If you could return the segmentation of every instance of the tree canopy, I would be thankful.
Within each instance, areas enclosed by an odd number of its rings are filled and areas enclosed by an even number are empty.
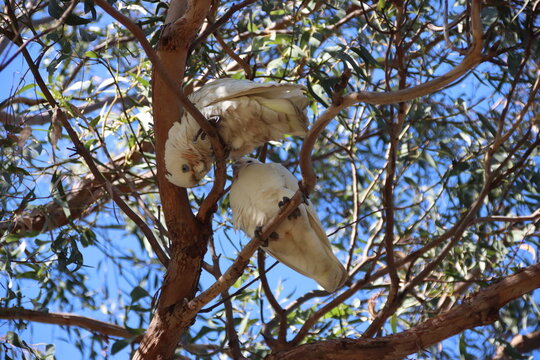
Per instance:
[[[0,285],[0,359],[65,358],[61,343],[70,342],[83,358],[188,359],[400,359],[409,356],[438,359],[523,358],[540,346],[539,299],[534,290],[540,287],[540,146],[540,6],[538,1],[303,1],[131,0],[118,1],[6,0],[0,12],[0,168]],[[233,229],[228,193],[233,173],[216,131],[185,97],[211,80],[222,77],[303,84],[309,99],[310,133],[303,139],[287,136],[282,143],[268,143],[251,155],[269,162],[281,162],[301,180],[301,188],[282,211],[261,229],[263,240],[308,196],[313,201],[335,252],[348,271],[350,280],[332,295],[317,288],[316,283],[277,263],[260,249],[261,239]],[[185,190],[166,181],[163,154],[167,132],[184,110],[193,115],[210,138],[218,161],[199,187]],[[43,340],[42,322],[57,326],[50,344]]]

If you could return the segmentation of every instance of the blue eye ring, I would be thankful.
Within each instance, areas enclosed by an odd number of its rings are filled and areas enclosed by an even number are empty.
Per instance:
[[[185,164],[183,164],[181,169],[183,173],[185,173],[189,172],[190,168],[189,165]]]

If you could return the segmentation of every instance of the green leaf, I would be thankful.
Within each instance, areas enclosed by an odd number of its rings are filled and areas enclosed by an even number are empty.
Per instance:
[[[149,293],[146,290],[139,286],[137,286],[131,291],[130,295],[132,304],[136,302],[142,298],[146,297],[150,297]]]
[[[62,18],[67,7],[62,7],[57,0],[50,0],[48,8],[49,15],[56,19]],[[65,24],[74,26],[87,24],[93,21],[93,19],[86,19],[81,17],[77,15],[72,12],[67,16],[65,20]]]
[[[354,52],[359,56],[365,61],[367,65],[371,65],[378,68],[381,68],[381,64],[377,61],[366,48],[360,45],[359,45],[356,47],[351,47],[350,50]]]
[[[23,93],[24,92],[33,88],[37,86],[37,84],[33,83],[31,83],[24,86],[15,93],[14,96],[16,96]]]
[[[111,350],[111,354],[114,355],[121,351],[123,349],[130,344],[130,342],[125,340],[118,340],[112,345]]]
[[[95,41],[97,39],[98,35],[92,32],[90,32],[86,30],[82,27],[79,27],[78,30],[81,37],[81,40],[87,42]]]

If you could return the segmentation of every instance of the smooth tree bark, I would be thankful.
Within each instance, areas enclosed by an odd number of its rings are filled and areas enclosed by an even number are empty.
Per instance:
[[[208,240],[211,230],[208,225],[198,222],[191,210],[186,190],[175,186],[165,178],[164,149],[169,130],[175,121],[179,121],[183,109],[173,90],[168,87],[158,73],[154,70],[152,79],[154,128],[157,163],[157,175],[162,206],[169,235],[171,260],[166,272],[157,307],[147,332],[143,338],[134,359],[170,359],[179,343],[180,336],[193,319],[182,317],[180,304],[185,304],[194,297]],[[192,40],[203,21],[210,5],[211,1],[193,1],[173,0],[170,5],[161,37],[157,49],[157,55],[171,79],[181,87],[183,81],[188,49]]]

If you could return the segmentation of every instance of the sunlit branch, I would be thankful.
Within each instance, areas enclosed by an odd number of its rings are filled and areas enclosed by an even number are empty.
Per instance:
[[[289,350],[270,355],[266,360],[297,360],[312,359],[314,354],[321,358],[330,354],[336,358],[352,359],[357,357],[360,353],[366,358],[393,360],[402,359],[408,355],[418,352],[419,348],[425,348],[433,345],[453,335],[460,333],[465,329],[469,329],[478,326],[491,324],[498,319],[498,310],[509,302],[531,291],[540,287],[540,264],[536,264],[523,269],[476,293],[460,305],[456,305],[450,310],[428,320],[423,323],[401,333],[373,339],[362,338],[356,339],[340,339],[320,341],[299,346]]]
[[[49,312],[31,310],[19,308],[0,308],[0,319],[17,320],[24,320],[57,325],[81,327],[90,331],[99,333],[101,335],[124,338],[133,338],[135,342],[140,340],[140,336],[121,326],[74,314]]]

